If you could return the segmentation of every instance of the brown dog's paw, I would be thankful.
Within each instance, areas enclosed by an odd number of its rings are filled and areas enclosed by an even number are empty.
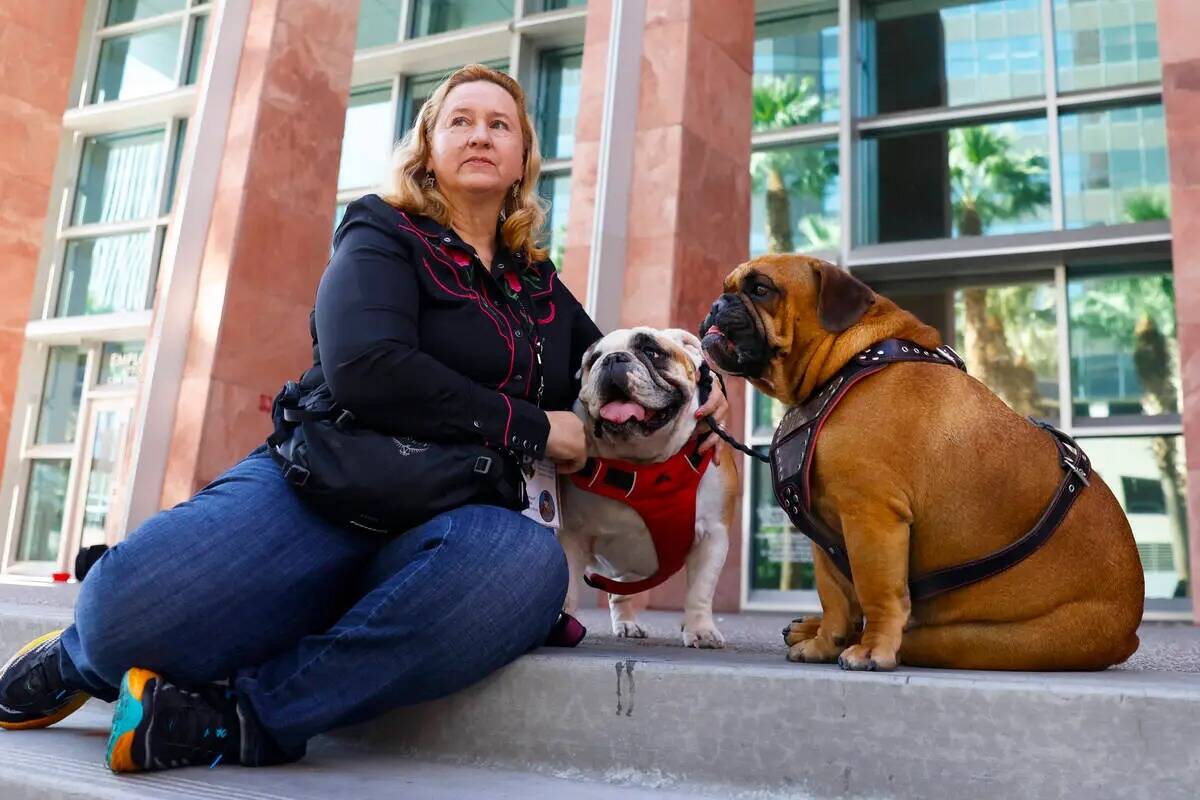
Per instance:
[[[793,620],[787,627],[783,628],[782,633],[785,639],[785,643],[790,647],[805,640],[816,637],[822,620],[821,616],[810,616]]]
[[[823,637],[816,636],[790,645],[787,657],[790,662],[815,663],[831,663],[837,660],[844,649],[844,645],[839,645]]]
[[[888,650],[882,647],[870,647],[864,644],[857,644],[845,649],[838,658],[838,664],[843,670],[862,671],[892,671],[899,665],[899,659],[895,649]]]

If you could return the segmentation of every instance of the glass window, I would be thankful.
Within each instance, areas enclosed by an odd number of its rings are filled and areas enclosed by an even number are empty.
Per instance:
[[[1050,229],[1051,222],[1047,121],[1043,118],[884,136],[864,141],[867,213],[864,220],[866,244],[942,238],[1031,232]]]
[[[401,131],[407,133],[415,122],[421,107],[449,72],[439,72],[408,78],[405,85],[405,96],[401,121]]]
[[[838,186],[838,147],[836,142],[773,147],[753,153],[751,157],[751,256],[769,252],[791,252],[797,250],[828,249],[837,247],[841,239],[839,216],[840,202]]]
[[[794,527],[774,496],[768,465],[755,460],[751,467],[751,503],[750,590],[812,590],[815,586],[811,541]]]
[[[1130,522],[1145,574],[1145,590],[1147,598],[1185,598],[1191,595],[1189,577],[1186,500],[1186,477],[1182,436],[1146,436],[1140,437],[1083,438],[1078,441],[1092,461],[1093,467],[1117,497]]]
[[[356,49],[360,50],[394,43],[398,41],[403,2],[399,0],[361,0],[357,31]]]
[[[98,384],[102,386],[123,385],[134,383],[141,379],[144,350],[144,342],[136,341],[127,342],[106,342],[102,348]]]
[[[511,19],[513,15],[513,5],[511,0],[413,0],[413,12],[411,34],[414,38]]]
[[[36,460],[32,463],[24,509],[21,532],[16,555],[16,561],[53,561],[57,559],[62,529],[64,506],[71,460],[63,459]]]
[[[970,374],[985,384],[1020,414],[1059,423],[1059,398],[1057,332],[1057,317],[1053,282],[1047,280],[1003,285],[966,286],[954,290],[954,329],[953,346],[965,361]]]
[[[526,0],[526,13],[538,13],[586,6],[587,0]]]
[[[101,45],[96,78],[90,102],[98,103],[135,98],[168,91],[176,87],[176,64],[182,28],[180,23],[106,39]]]
[[[339,190],[378,186],[387,179],[393,142],[393,122],[390,85],[384,84],[356,89],[350,95],[343,138],[338,185]]]
[[[1054,0],[1055,29],[1059,90],[1066,92],[1161,80],[1162,73],[1158,50],[1156,0]]]
[[[148,231],[128,234],[73,240],[67,244],[64,270],[59,289],[56,313],[58,317],[144,310],[148,304],[152,238]]]
[[[759,18],[755,28],[754,65],[752,98],[753,130],[769,130],[838,119],[840,98],[837,17],[836,6],[827,12],[782,18]]]
[[[35,445],[72,443],[75,439],[78,412],[86,373],[86,354],[73,346],[56,346],[50,348],[37,423]]]
[[[400,130],[405,134],[412,127],[423,104],[430,97],[437,87],[454,69],[414,76],[406,80],[405,95],[402,109]],[[499,71],[506,72],[509,66],[507,61],[500,61],[484,62],[484,65]]]
[[[1179,356],[1176,338],[1175,299],[1172,273],[1166,265],[1162,271],[1070,277],[1068,283],[1069,332],[1073,413],[1078,423],[1088,419],[1132,415],[1177,415],[1181,408],[1181,382],[1179,378]]]
[[[344,216],[348,206],[348,203],[338,203],[335,208],[335,212],[333,220],[333,227],[331,235],[330,250],[332,254],[333,246],[332,234],[335,234]]]
[[[187,4],[187,0],[110,0],[105,21],[106,26],[110,26],[183,10]]]
[[[202,63],[203,51],[208,20],[208,15],[195,17],[189,51],[185,68],[184,85],[192,85],[196,83]]]
[[[148,218],[154,214],[162,165],[164,129],[157,128],[148,131],[105,135],[88,138],[84,144],[71,224],[108,223]]]
[[[178,120],[170,165],[167,177],[167,191],[163,199],[163,206],[162,213],[166,214],[170,211],[173,204],[177,181],[179,173],[188,124],[188,118]]]
[[[1045,91],[1041,0],[876,0],[863,5],[863,39],[864,57],[863,106],[867,115],[925,108],[967,105],[1043,95]]]
[[[81,547],[106,543],[106,529],[113,503],[129,419],[129,408],[105,409],[94,412],[93,423],[92,447],[84,502],[81,538]]]
[[[541,61],[537,117],[542,158],[570,158],[573,154],[575,125],[579,104],[582,57],[582,50],[574,48],[569,50],[554,51],[543,54]]]
[[[772,437],[787,410],[782,403],[752,388],[747,388],[753,397],[753,411],[754,437]]]
[[[1072,228],[1099,225],[1169,219],[1170,193],[1165,125],[1162,104],[1067,114],[1061,116],[1064,201],[1067,226]]]
[[[570,174],[565,174],[542,176],[539,189],[542,196],[550,205],[546,220],[545,243],[551,258],[556,267],[561,269],[569,215],[570,193]]]

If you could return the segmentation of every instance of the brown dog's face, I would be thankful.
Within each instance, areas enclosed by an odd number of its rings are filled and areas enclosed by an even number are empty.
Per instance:
[[[745,377],[760,390],[785,402],[794,402],[800,373],[821,343],[832,339],[859,321],[876,300],[875,292],[848,273],[827,262],[798,255],[766,255],[740,265],[725,279],[724,292],[715,302],[700,328],[704,352],[709,361],[724,373]]]

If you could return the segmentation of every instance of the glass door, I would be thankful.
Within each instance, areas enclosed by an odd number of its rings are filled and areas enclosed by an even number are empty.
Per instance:
[[[125,443],[134,402],[133,395],[94,398],[89,407],[85,430],[81,493],[70,528],[74,541],[65,554],[69,564],[79,548],[99,544],[113,545],[120,537],[118,528],[123,520],[124,486],[129,455]]]

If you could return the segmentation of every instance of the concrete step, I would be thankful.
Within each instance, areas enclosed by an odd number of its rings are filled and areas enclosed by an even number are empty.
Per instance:
[[[735,615],[718,620],[731,645],[725,652],[685,650],[677,645],[677,615],[646,614],[651,640],[617,640],[607,633],[602,612],[583,614],[591,632],[579,649],[536,651],[468,690],[445,699],[388,714],[375,722],[322,738],[299,769],[326,770],[352,783],[360,773],[401,779],[421,761],[480,769],[530,783],[564,776],[651,791],[724,796],[922,798],[1195,798],[1200,778],[1200,632],[1190,627],[1145,626],[1143,650],[1125,668],[1099,673],[984,673],[903,668],[895,673],[845,673],[831,666],[788,664],[778,635],[786,616]],[[0,645],[5,653],[63,618],[63,607],[25,603],[0,593]],[[20,734],[0,737],[0,759],[18,762],[39,751]],[[102,736],[63,730],[62,734],[99,764]],[[224,782],[226,774],[286,775],[284,770],[212,770]],[[253,791],[269,794],[273,779],[264,776]],[[211,781],[190,770],[181,779]]]
[[[691,797],[696,795],[611,786],[599,783],[503,770],[416,761],[385,753],[367,751],[332,739],[317,741],[304,762],[272,769],[196,768],[157,773],[115,776],[102,763],[111,709],[98,702],[89,704],[58,726],[44,731],[0,732],[0,796],[7,800],[48,800],[60,798],[87,798],[99,800],[328,800],[339,797],[366,800],[403,797],[436,800],[461,800],[465,798],[503,798],[511,800],[611,800]]]

